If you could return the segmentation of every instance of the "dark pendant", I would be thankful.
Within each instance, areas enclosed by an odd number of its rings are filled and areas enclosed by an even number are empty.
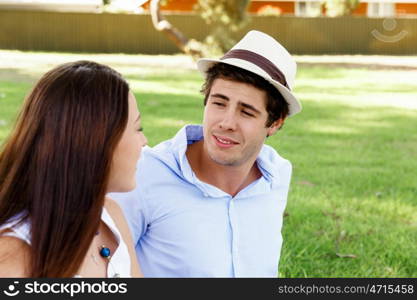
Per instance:
[[[111,253],[110,249],[108,247],[102,246],[99,253],[100,253],[101,256],[105,258],[109,258],[111,254]]]

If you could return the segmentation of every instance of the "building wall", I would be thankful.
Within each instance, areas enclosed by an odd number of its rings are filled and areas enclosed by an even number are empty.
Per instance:
[[[360,3],[356,9],[354,10],[352,14],[356,16],[366,16],[367,14],[367,8],[368,4],[366,3]]]
[[[248,11],[252,13],[256,13],[266,6],[269,6],[277,8],[281,11],[282,14],[294,14],[295,10],[295,1],[251,1],[249,6]],[[168,1],[166,5],[161,6],[162,11],[193,12],[193,7],[197,2],[197,0],[175,0],[173,1]],[[396,3],[396,10],[399,15],[408,15],[413,14],[417,15],[417,3]],[[353,15],[360,15],[367,16],[367,3],[361,2],[358,7],[353,13]],[[149,2],[146,2],[143,7],[149,10]]]
[[[295,10],[295,7],[294,2],[289,1],[287,2],[267,1],[263,1],[259,2],[257,1],[255,2],[251,2],[249,6],[249,12],[254,13],[260,12],[261,10],[267,6],[275,7],[276,8],[280,9],[282,14],[294,14]]]
[[[417,16],[417,4],[415,3],[413,4],[409,3],[397,3],[396,6],[396,11],[399,16],[403,15],[416,14]]]
[[[114,14],[68,13],[29,11],[10,11],[0,10],[0,49],[9,49],[43,51],[97,52],[104,53],[174,54],[180,52],[172,42],[162,33],[156,31],[153,27],[150,15]],[[396,29],[389,32],[384,30],[383,18],[350,17],[334,18],[323,17],[311,18],[303,18],[285,15],[280,17],[268,16],[253,16],[250,23],[236,35],[236,39],[240,38],[248,31],[254,29],[263,31],[278,39],[291,53],[298,54],[378,54],[417,55],[417,18],[396,18]],[[188,37],[201,41],[209,34],[210,29],[199,16],[188,14],[166,16],[168,20]],[[395,42],[387,42],[375,37],[374,32],[390,37],[404,32],[406,36]]]
[[[193,7],[197,2],[197,0],[176,0],[174,1],[168,1],[165,5],[161,5],[161,9],[164,11],[170,11],[185,12],[189,12],[193,11]],[[146,8],[144,9],[149,9],[150,3],[148,0],[142,7]]]
[[[248,11],[252,13],[256,13],[263,8],[267,6],[271,6],[280,9],[282,13],[289,14],[294,14],[294,1],[288,1],[287,2],[281,1],[254,1],[256,2],[251,1],[249,5]],[[184,12],[192,12],[194,6],[199,1],[195,0],[176,0],[174,1],[168,1],[166,5],[161,5],[161,11]],[[142,7],[148,10],[150,5],[148,1]]]

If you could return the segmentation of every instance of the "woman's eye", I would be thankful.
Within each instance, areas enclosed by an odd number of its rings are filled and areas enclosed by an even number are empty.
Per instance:
[[[143,132],[144,128],[143,130],[143,127],[139,127],[141,128],[137,129],[138,132]]]

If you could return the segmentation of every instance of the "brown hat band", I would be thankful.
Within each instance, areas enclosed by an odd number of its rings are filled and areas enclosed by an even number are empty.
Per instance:
[[[221,59],[222,60],[229,58],[235,58],[245,60],[250,62],[254,64],[260,68],[268,74],[273,80],[277,81],[286,87],[290,90],[284,75],[271,61],[264,57],[254,52],[247,50],[239,49],[235,49],[237,50],[232,50],[226,53]]]

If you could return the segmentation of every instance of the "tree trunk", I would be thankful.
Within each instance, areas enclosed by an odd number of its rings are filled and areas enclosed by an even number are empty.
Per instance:
[[[189,40],[183,33],[173,26],[170,22],[165,19],[160,10],[160,0],[151,0],[150,5],[150,11],[153,24],[154,28],[158,31],[164,32],[168,37],[169,39],[173,41],[178,48],[185,53],[192,56],[194,59],[202,57],[202,52],[198,42],[194,40]]]

